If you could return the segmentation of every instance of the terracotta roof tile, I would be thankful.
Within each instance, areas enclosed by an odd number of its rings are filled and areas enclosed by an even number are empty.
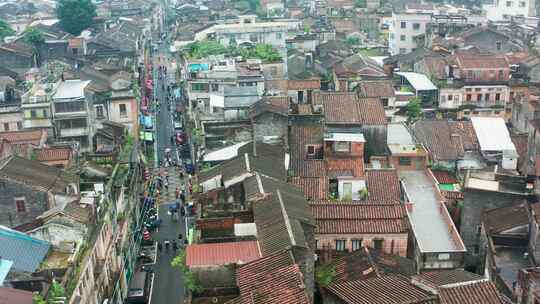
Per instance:
[[[483,277],[474,273],[463,270],[449,270],[427,271],[413,277],[413,280],[426,284],[434,288],[438,288],[442,286],[451,284],[467,282],[484,280]]]
[[[327,204],[311,204],[311,209],[316,222],[316,233],[323,234],[354,233],[403,233],[407,231],[407,226],[405,216],[405,211],[403,205],[384,205],[380,206],[376,205],[353,204],[329,203]]]
[[[494,233],[499,233],[504,231],[510,229],[529,224],[529,210],[526,204],[524,203],[518,205],[498,208],[489,210],[484,213],[484,218],[483,222],[486,229],[489,234]]]
[[[273,304],[277,303],[290,304],[309,304],[310,302],[304,288],[303,277],[298,265],[293,262],[292,253],[288,251],[282,251],[254,261],[240,267],[236,272],[237,283],[240,293],[239,297],[226,303],[228,304]]]
[[[322,159],[323,129],[322,124],[307,124],[297,125],[293,124],[290,129],[290,133],[289,140],[291,152],[291,168],[293,176],[308,177],[317,177],[326,175],[325,163]],[[308,159],[307,149],[308,145],[315,145],[315,152],[311,157],[314,159]]]
[[[401,193],[399,183],[399,179],[395,170],[367,170],[366,173],[367,185],[369,196],[369,201],[394,202],[399,203],[401,197]]]
[[[457,134],[459,136],[453,136],[452,130],[448,121],[444,120],[420,120],[415,123],[412,128],[414,135],[427,149],[432,156],[437,161],[449,161],[456,160],[462,157],[463,153],[463,145],[461,145],[461,137]]]
[[[333,177],[342,176],[349,176],[360,177],[364,176],[364,161],[362,157],[357,157],[355,158],[347,158],[339,159],[339,161],[331,160],[333,161],[327,161],[326,164],[327,171],[329,176]]]
[[[305,197],[309,200],[323,200],[327,199],[328,195],[328,179],[323,176],[319,177],[292,177],[290,183],[301,188],[303,192]]]
[[[261,257],[261,255],[257,241],[244,241],[240,242],[219,243],[199,244],[190,245],[186,249],[186,265],[190,267],[193,266],[218,266],[236,263],[239,264],[251,262]]]
[[[505,69],[509,68],[509,64],[507,59],[503,56],[484,55],[474,54],[460,54],[456,56],[457,65],[462,69],[476,69],[480,68],[485,69]]]
[[[453,176],[447,171],[439,170],[432,170],[432,172],[437,181],[441,184],[454,184],[458,183],[457,179]]]
[[[465,151],[479,151],[479,143],[473,126],[471,121],[448,121],[449,126],[451,134],[456,134],[460,136],[461,143]]]
[[[493,282],[479,282],[466,285],[462,285],[449,288],[441,288],[439,292],[441,304],[503,304],[503,301]]]
[[[401,275],[392,274],[365,280],[360,280],[334,284],[327,287],[327,289],[346,303],[363,304],[385,303],[400,304],[408,304],[419,303],[426,304],[437,303],[436,297],[421,289],[411,284],[409,279]]]
[[[379,81],[363,81],[358,84],[359,94],[362,97],[376,97],[389,98],[395,96],[395,91],[392,82],[389,80],[381,80]]]
[[[72,152],[71,149],[67,148],[44,148],[37,151],[37,159],[40,161],[55,161],[70,160],[72,156]]]
[[[354,93],[337,93],[326,93],[314,94],[313,101],[314,104],[322,104],[324,109],[324,115],[326,124],[345,124],[374,125],[385,124],[387,123],[383,105],[381,101],[377,98],[360,98]]]
[[[264,98],[250,106],[249,113],[250,111],[250,116],[257,116],[265,112],[270,112],[286,116],[288,114],[289,106],[289,96],[269,96]]]
[[[14,144],[32,144],[38,146],[41,142],[42,138],[45,136],[44,133],[46,131],[38,130],[30,130],[28,131],[22,131],[4,132],[0,132],[0,138],[5,139]]]

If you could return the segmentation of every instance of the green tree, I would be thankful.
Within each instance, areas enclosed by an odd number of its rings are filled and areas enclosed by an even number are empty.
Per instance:
[[[334,279],[336,275],[336,271],[334,265],[330,264],[325,264],[323,265],[317,266],[315,270],[315,279],[318,284],[322,287],[326,287],[330,285]]]
[[[33,27],[28,27],[23,34],[23,38],[26,43],[31,45],[35,48],[36,48],[41,44],[45,42],[45,39],[42,32],[38,29]]]
[[[15,32],[9,25],[9,24],[4,21],[5,20],[0,19],[0,42],[2,42],[2,41],[5,37],[13,35]]]
[[[94,23],[93,19],[96,15],[96,6],[89,0],[59,0],[57,3],[57,7],[56,12],[57,16],[60,21],[59,23],[62,29],[74,35],[78,35],[85,29],[89,27]]]
[[[415,97],[411,99],[407,105],[407,111],[406,111],[408,119],[409,122],[413,122],[421,118],[422,114],[421,101],[419,97]]]
[[[348,37],[345,42],[347,42],[345,43],[351,46],[355,45],[359,45],[360,43],[360,39],[357,37]]]
[[[182,271],[184,280],[184,286],[189,290],[193,292],[198,292],[202,291],[202,287],[197,279],[191,270],[190,271],[185,262],[186,256],[185,251],[183,251],[171,261],[171,266],[179,268]]]

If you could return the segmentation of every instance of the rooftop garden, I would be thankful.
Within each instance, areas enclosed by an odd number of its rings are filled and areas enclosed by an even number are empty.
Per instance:
[[[243,47],[236,45],[236,42],[233,42],[227,47],[216,41],[205,40],[192,43],[187,46],[188,51],[187,51],[189,58],[199,59],[214,55],[223,55],[227,57],[235,57],[240,56],[244,58],[256,58],[265,61],[272,62],[281,60],[280,54],[269,44],[257,44],[252,47]]]

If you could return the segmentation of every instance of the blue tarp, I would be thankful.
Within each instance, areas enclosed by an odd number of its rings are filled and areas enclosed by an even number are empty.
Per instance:
[[[189,72],[192,72],[205,71],[209,70],[209,64],[207,63],[193,63],[189,65]]]
[[[152,118],[149,116],[141,115],[140,118],[140,123],[147,129],[151,129],[153,127]]]

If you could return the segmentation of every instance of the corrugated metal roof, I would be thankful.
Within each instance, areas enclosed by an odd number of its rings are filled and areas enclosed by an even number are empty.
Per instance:
[[[416,91],[421,91],[436,90],[438,89],[429,79],[426,75],[418,73],[410,72],[396,72],[395,74],[399,75],[405,78]]]
[[[516,149],[512,141],[504,120],[499,117],[472,117],[471,120],[482,151],[504,151],[506,150],[515,151]]]
[[[259,246],[257,241],[244,241],[240,242],[219,243],[201,244],[189,245],[186,250],[186,266],[211,266],[233,264],[233,263],[242,264],[253,261],[261,257]]]
[[[50,243],[29,236],[25,234],[8,228],[4,226],[0,226],[0,242],[3,246],[0,246],[0,256],[5,259],[13,261],[13,268],[15,271],[34,272],[39,266],[48,253],[50,247]]]

